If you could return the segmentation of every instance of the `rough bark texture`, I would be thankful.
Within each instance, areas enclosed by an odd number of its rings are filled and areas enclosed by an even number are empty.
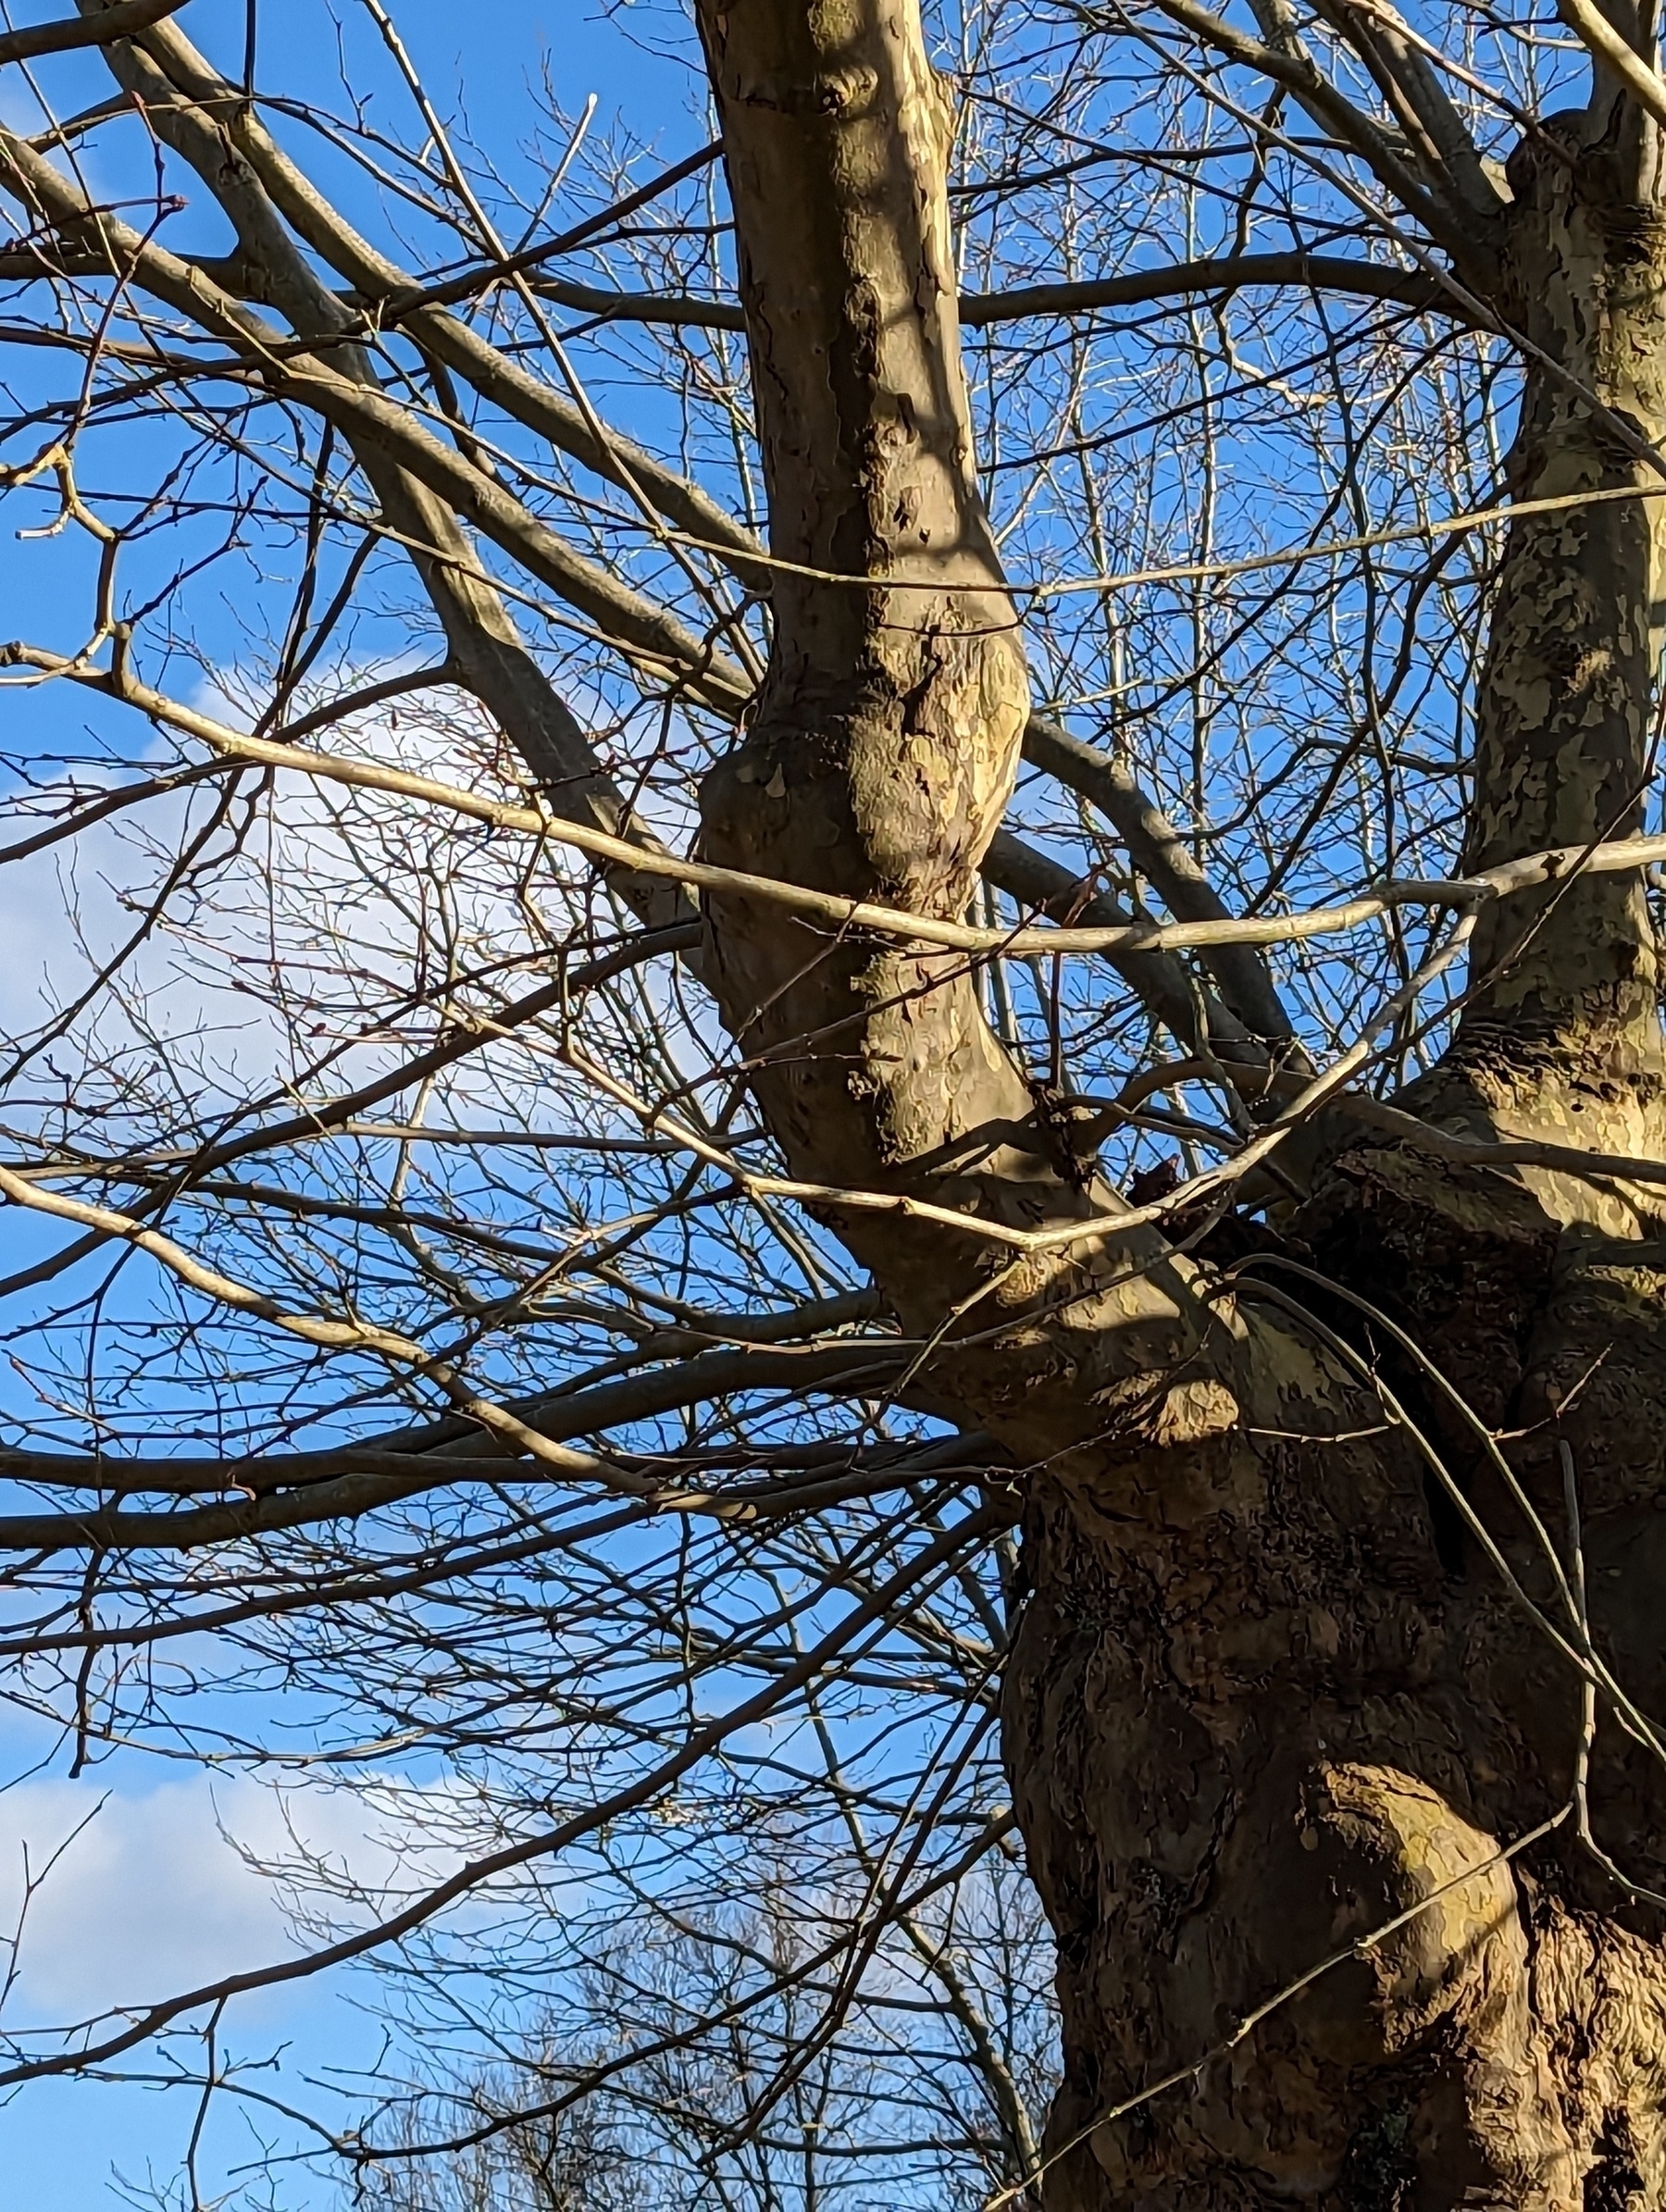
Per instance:
[[[938,914],[961,914],[1013,787],[1027,702],[1022,653],[974,481],[941,179],[950,115],[916,38],[899,37],[871,6],[790,7],[743,0],[702,12],[738,217],[757,406],[768,475],[772,553],[781,560],[843,576],[889,578],[880,590],[777,576],[775,652],[744,742],[707,786],[703,845],[712,857],[860,897],[880,896]],[[733,1031],[761,1060],[758,1089],[796,1166],[821,1182],[884,1187],[910,1162],[962,1152],[952,1202],[976,1206],[986,1184],[998,1203],[1026,1178],[1020,1131],[1031,1105],[1021,1080],[986,1032],[971,979],[886,944],[832,945],[808,929],[715,916],[720,994]]]
[[[839,1206],[825,1209],[915,1331],[942,1330],[939,1378],[1029,1468],[1025,1602],[1006,1684],[1006,1751],[1031,1867],[1058,1935],[1065,2058],[1044,2193],[1050,2212],[1259,2212],[1272,2206],[1615,2212],[1666,2204],[1666,1990],[1658,1921],[1561,1829],[1517,1861],[1499,1850],[1568,1801],[1581,1722],[1577,1678],[1511,1599],[1410,1434],[1324,1330],[1368,1341],[1347,1299],[1260,1264],[1237,1276],[1136,1231],[1025,1262],[964,1228]],[[745,738],[707,788],[704,846],[720,861],[934,913],[960,913],[1010,790],[1026,710],[1022,652],[972,478],[945,215],[946,102],[926,64],[914,0],[699,0],[732,189],[777,558],[860,582],[779,576],[774,660]],[[1595,1635],[1644,1710],[1666,1709],[1656,1592],[1666,1560],[1666,1363],[1660,1360],[1666,1230],[1648,1194],[1563,1174],[1456,1169],[1398,1143],[1337,1156],[1287,1233],[1290,1252],[1389,1311],[1495,1429],[1560,1543],[1564,1446],[1582,1497]],[[1057,1162],[1025,1082],[984,1025],[974,984],[940,955],[824,936],[756,909],[720,903],[709,913],[713,982],[793,1171],[825,1185],[910,1195],[1007,1224],[1069,1221],[1114,1203]],[[1510,540],[1485,677],[1473,860],[1628,832],[1649,764],[1660,502],[1523,523]],[[1661,1060],[1653,948],[1640,885],[1614,876],[1502,910],[1480,936],[1474,995],[1446,1067],[1409,1102],[1443,1125],[1660,1153]],[[1535,494],[1637,480],[1627,427],[1654,438],[1666,423],[1661,228],[1637,130],[1597,113],[1557,127],[1570,161],[1522,155],[1503,257],[1513,311],[1553,364],[1533,377],[1518,453],[1519,489]],[[1551,1574],[1476,1431],[1418,1363],[1387,1347],[1386,1373],[1537,1603],[1555,1609]],[[1591,1772],[1592,1816],[1604,1846],[1641,1882],[1666,1883],[1666,1803],[1660,1764],[1603,1712]],[[1122,2122],[1092,2123],[1143,2085],[1201,2058],[1242,2016],[1325,1956],[1439,1891],[1429,1909],[1274,2013],[1250,2038]]]
[[[1477,789],[1469,826],[1467,860],[1477,868],[1524,851],[1636,834],[1658,739],[1652,676],[1661,648],[1664,503],[1651,498],[1569,510],[1516,524],[1506,550],[1479,704]],[[1552,118],[1541,139],[1523,143],[1509,167],[1513,192],[1498,304],[1546,358],[1530,366],[1511,474],[1516,496],[1535,500],[1660,482],[1660,468],[1639,449],[1666,438],[1666,212],[1657,205],[1651,159],[1629,139],[1620,106],[1608,115]],[[1510,1121],[1513,1100],[1542,1129],[1549,1091],[1558,1094],[1570,1133],[1601,1142],[1578,1117],[1618,1111],[1617,1137],[1657,1138],[1635,1116],[1653,1108],[1661,1073],[1657,961],[1639,878],[1609,875],[1501,904],[1482,920],[1471,971],[1476,988],[1454,1063],[1473,1073],[1486,1101]]]

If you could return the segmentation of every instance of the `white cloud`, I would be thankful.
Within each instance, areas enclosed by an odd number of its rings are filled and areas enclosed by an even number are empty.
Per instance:
[[[223,858],[200,897],[177,890],[167,923],[125,960],[119,980],[127,1010],[108,991],[51,1055],[64,1071],[96,1054],[88,1040],[94,1026],[106,1052],[136,1042],[128,1009],[171,1049],[180,1089],[238,1096],[279,1087],[340,1034],[357,1035],[375,1010],[410,988],[425,934],[439,970],[452,948],[466,965],[529,949],[518,888],[524,852],[456,838],[454,818],[404,799],[357,792],[283,775],[237,858]],[[131,935],[191,826],[205,824],[220,797],[218,785],[152,798],[133,813],[108,817],[65,843],[0,868],[0,1032],[23,1038],[86,988],[99,969]],[[480,747],[496,745],[463,712],[455,723],[403,703],[361,715],[333,738],[352,752],[474,788],[489,776]],[[217,686],[205,677],[190,692],[191,703],[236,727],[251,720],[234,669]],[[398,1048],[374,1040],[355,1047],[333,1069],[335,1082],[359,1081]],[[353,690],[360,672],[336,670],[322,690]],[[0,842],[36,826],[22,817]],[[552,923],[559,928],[563,899],[551,899]],[[107,781],[125,784],[131,771],[111,769]],[[156,766],[172,748],[155,739]],[[78,766],[83,788],[101,779]]]
[[[7,2007],[8,2024],[70,2021],[114,2007],[150,2002],[284,1957],[297,1946],[284,1908],[285,1882],[261,1870],[313,1854],[363,1887],[380,1907],[450,1870],[457,1855],[424,1829],[460,1809],[454,1790],[393,1787],[365,1795],[303,1783],[273,1788],[248,1778],[192,1776],[137,1794],[104,1792],[97,1780],[32,1779],[0,1796],[0,1934],[15,1933],[29,1870],[40,1883],[24,1917],[17,1982]]]

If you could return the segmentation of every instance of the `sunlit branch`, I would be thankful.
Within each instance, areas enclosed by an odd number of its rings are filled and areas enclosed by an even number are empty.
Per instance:
[[[1592,0],[1557,0],[1558,10],[1564,22],[1573,30],[1598,64],[1617,78],[1660,126],[1666,127],[1666,84],[1659,71],[1618,31]]]
[[[100,12],[11,30],[0,34],[0,65],[97,45],[106,45],[134,35],[156,24],[185,5],[185,0],[116,0]]]
[[[0,666],[28,666],[101,690],[204,740],[227,755],[304,773],[323,780],[413,798],[503,828],[543,839],[705,890],[764,900],[844,929],[879,930],[947,949],[988,954],[1140,952],[1225,947],[1260,947],[1349,932],[1401,905],[1469,907],[1564,876],[1569,871],[1631,872],[1666,860],[1666,836],[1546,851],[1465,877],[1386,885],[1342,903],[1287,917],[1227,917],[1164,924],[1130,923],[1107,928],[992,928],[959,924],[814,891],[804,887],[655,852],[524,807],[488,800],[380,764],[297,752],[294,749],[232,730],[126,675],[83,666],[37,648],[13,643],[0,649]]]
[[[1461,262],[1475,255],[1479,242],[1469,226],[1457,214],[1448,212],[1397,152],[1386,133],[1340,93],[1299,44],[1286,50],[1250,37],[1198,0],[1156,0],[1162,12],[1200,43],[1291,92],[1320,127],[1352,147],[1405,211]]]

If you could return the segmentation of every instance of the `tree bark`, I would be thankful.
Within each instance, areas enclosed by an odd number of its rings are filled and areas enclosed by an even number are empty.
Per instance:
[[[1005,1749],[1031,1868],[1057,1934],[1064,2067],[1038,2192],[1051,2212],[1260,2212],[1270,2206],[1633,2212],[1666,2202],[1666,1990],[1657,1911],[1601,1865],[1571,1816],[1518,1858],[1509,1847],[1569,1806],[1584,1730],[1576,1624],[1562,1606],[1569,1477],[1580,1506],[1594,1641],[1645,1713],[1666,1704],[1653,1589],[1666,1565],[1666,1363],[1660,1361],[1666,1232],[1646,1190],[1565,1174],[1459,1168],[1400,1142],[1362,1141],[1334,1158],[1277,1251],[1242,1267],[1172,1253],[1055,1155],[1025,1079],[986,1027],[974,978],[943,954],[816,931],[731,900],[709,908],[710,976],[777,1138],[914,1333],[940,1338],[934,1381],[1026,1467],[1026,1581],[1005,1687]],[[947,228],[948,103],[926,61],[914,0],[698,0],[733,198],[777,572],[774,655],[748,730],[705,789],[704,850],[724,863],[939,915],[961,912],[1010,792],[1027,708],[1020,639],[973,478]],[[1482,692],[1473,863],[1629,832],[1652,758],[1661,503],[1635,501],[1520,524],[1506,547]],[[1644,482],[1637,446],[1666,429],[1662,233],[1644,132],[1617,110],[1570,120],[1513,166],[1504,307],[1537,347],[1517,450],[1517,489],[1534,495]],[[1604,876],[1486,916],[1448,1060],[1406,1102],[1438,1125],[1637,1154],[1662,1149],[1655,951],[1640,883]],[[1598,1698],[1589,1798],[1596,1838],[1638,1883],[1666,1886],[1661,1760]],[[1332,1954],[1396,1921],[1224,2051],[1236,2023]],[[1085,1223],[1094,1232],[1038,1254],[977,1232]],[[858,1189],[955,1211],[963,1222],[839,1203]],[[1171,2072],[1185,2079],[1119,2120],[1103,2117]],[[1364,1323],[1351,1289],[1406,1334]]]

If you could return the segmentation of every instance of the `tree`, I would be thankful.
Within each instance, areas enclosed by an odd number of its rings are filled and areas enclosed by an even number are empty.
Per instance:
[[[94,36],[117,96],[0,142],[19,301],[9,486],[96,548],[89,641],[6,648],[19,679],[132,709],[182,749],[116,783],[19,761],[19,853],[164,801],[150,890],[125,947],[17,1050],[7,1201],[69,1225],[2,1287],[40,1305],[10,1475],[43,1495],[0,1527],[21,1561],[15,1651],[83,1761],[123,1734],[175,1727],[223,1662],[141,1673],[128,1657],[217,1632],[252,1683],[356,1698],[376,1726],[330,1756],[438,1746],[479,1790],[448,1814],[465,1862],[254,1981],[374,1954],[449,1992],[446,1907],[595,1858],[707,1964],[698,2003],[642,1966],[674,2053],[799,1990],[814,2015],[778,2014],[701,2185],[817,2197],[839,2040],[900,1999],[868,1970],[913,1950],[988,2132],[883,2150],[932,2187],[947,2150],[991,2205],[1641,2207],[1666,2194],[1658,1636],[1663,1073],[1647,829],[1658,735],[1666,254],[1652,22],[1565,0],[1560,19],[1251,0],[1254,32],[1193,1],[978,9],[926,26],[911,0],[694,0],[715,143],[639,182],[600,160],[597,212],[552,239],[446,125],[378,0],[365,2],[423,140],[255,90],[206,60],[165,6],[82,12],[6,58]],[[1064,2066],[1043,2142],[939,1908],[1015,1824],[1055,1942]],[[131,963],[167,929],[242,963],[292,1063],[263,1094],[157,1029]],[[231,2000],[229,1982],[17,2056],[7,2080],[105,2065]],[[482,2130],[535,2129],[638,2062],[573,2030],[543,2103],[481,2092]],[[653,364],[630,438],[605,420],[557,315]],[[255,577],[238,654],[191,625],[199,571]],[[118,129],[144,136],[134,194],[93,198],[79,147]],[[653,1823],[690,1818],[722,1909],[680,1901]],[[368,178],[432,238],[419,274],[371,238]],[[487,1048],[504,1126],[470,1130],[446,1081]],[[638,2092],[637,2115],[714,2108],[697,2072]],[[802,2173],[783,2181],[768,2130],[796,2094]],[[242,854],[273,824],[261,945]],[[230,231],[173,234],[175,178]],[[375,2165],[440,2140],[419,2127],[348,2146]],[[351,1050],[404,1030],[417,1050],[333,1077]],[[293,148],[359,165],[329,196]],[[1010,1817],[987,1758],[996,1674]],[[1104,418],[1115,378],[1138,392],[1133,430]],[[796,1714],[790,1758],[743,1733]],[[162,681],[197,652],[218,697]],[[120,480],[88,474],[123,429]]]

